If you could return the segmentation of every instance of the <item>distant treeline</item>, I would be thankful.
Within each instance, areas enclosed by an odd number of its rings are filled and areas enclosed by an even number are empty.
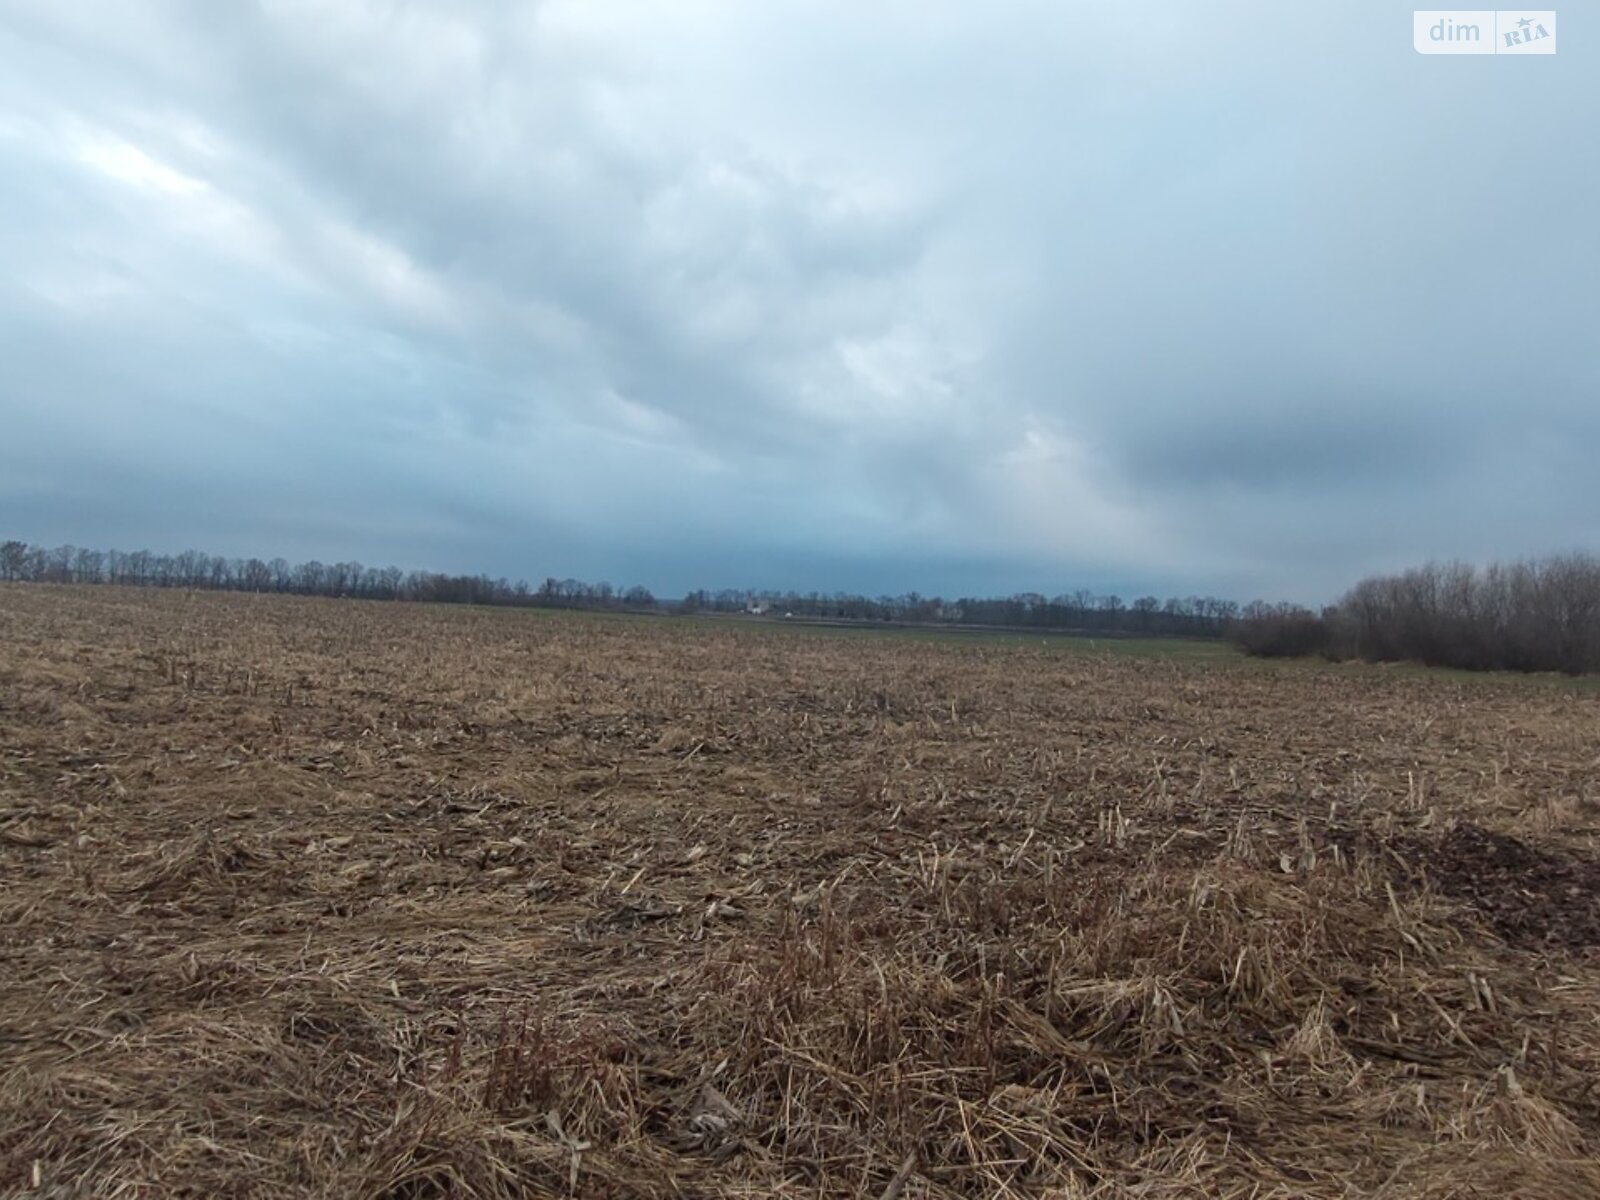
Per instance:
[[[1006,598],[964,598],[953,600],[913,593],[872,598],[842,593],[744,591],[733,589],[714,592],[694,591],[681,602],[685,611],[739,612],[752,610],[809,619],[1066,630],[1111,634],[1143,634],[1155,636],[1221,637],[1242,609],[1238,603],[1199,596],[1161,600],[1151,595],[1128,602],[1116,595],[1098,595],[1086,590],[1050,597],[1036,593],[1022,593]]]
[[[1246,651],[1265,656],[1321,654],[1332,659],[1360,658],[1369,661],[1406,661],[1476,670],[1557,671],[1575,675],[1600,670],[1600,560],[1586,554],[1573,554],[1480,569],[1464,563],[1435,564],[1361,581],[1336,604],[1318,614],[1291,606],[1261,607],[1236,624],[1234,634]]]
[[[391,600],[604,610],[765,614],[810,619],[1076,630],[1090,633],[1221,638],[1243,614],[1267,608],[1200,596],[1162,600],[1150,595],[1127,602],[1117,595],[1099,595],[1084,589],[1051,597],[1028,592],[1007,598],[947,600],[913,593],[872,598],[852,594],[736,589],[696,590],[679,601],[659,600],[646,588],[550,578],[535,587],[523,580],[368,567],[356,562],[292,564],[283,559],[231,558],[192,551],[174,555],[61,547],[48,548],[11,540],[0,544],[0,580],[224,590]]]
[[[550,580],[536,590],[525,581],[511,582],[503,578],[369,567],[353,562],[292,564],[282,558],[229,558],[192,550],[171,556],[144,551],[100,551],[67,546],[48,548],[11,540],[0,544],[0,580],[202,589],[442,603],[648,609],[656,607],[656,598],[643,586],[620,590],[609,585]]]

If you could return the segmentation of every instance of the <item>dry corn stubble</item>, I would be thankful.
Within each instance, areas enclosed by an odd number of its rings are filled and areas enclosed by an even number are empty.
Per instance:
[[[1600,971],[1594,694],[1523,681],[1457,680],[1380,670],[1172,662],[947,641],[839,637],[743,623],[637,620],[260,597],[8,586],[0,597],[0,1194],[44,1196],[1317,1196],[1600,1195]]]

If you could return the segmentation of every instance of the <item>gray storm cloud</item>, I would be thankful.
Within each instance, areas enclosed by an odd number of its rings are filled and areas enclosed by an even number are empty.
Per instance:
[[[1595,27],[1565,12],[1561,54],[1541,59],[1423,58],[1411,50],[1410,11],[1376,1],[1340,6],[1144,3],[1092,11],[1045,4],[643,3],[94,3],[0,0],[0,526],[33,541],[346,558],[531,577],[576,574],[679,590],[704,584],[962,592],[1102,586],[1323,600],[1368,570],[1439,556],[1500,557],[1593,544],[1600,508],[1589,452],[1600,428],[1600,258]]]

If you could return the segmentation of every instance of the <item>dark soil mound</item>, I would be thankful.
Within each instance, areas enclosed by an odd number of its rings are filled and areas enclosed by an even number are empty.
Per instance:
[[[1464,822],[1428,851],[1421,866],[1442,892],[1475,906],[1507,940],[1515,944],[1547,944],[1574,947],[1600,944],[1600,862],[1561,855]]]

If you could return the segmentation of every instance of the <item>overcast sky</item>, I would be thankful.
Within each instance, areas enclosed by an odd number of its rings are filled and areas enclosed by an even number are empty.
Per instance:
[[[943,0],[524,0],[488,3],[0,0],[0,536],[116,548],[187,549],[646,584],[666,595],[699,585],[964,594],[1077,588],[1330,600],[1363,573],[1438,557],[1495,558],[1600,545],[1600,28],[1589,5],[1562,10],[1556,57],[1420,57],[1411,47],[1411,8],[1391,3],[948,3]]]

